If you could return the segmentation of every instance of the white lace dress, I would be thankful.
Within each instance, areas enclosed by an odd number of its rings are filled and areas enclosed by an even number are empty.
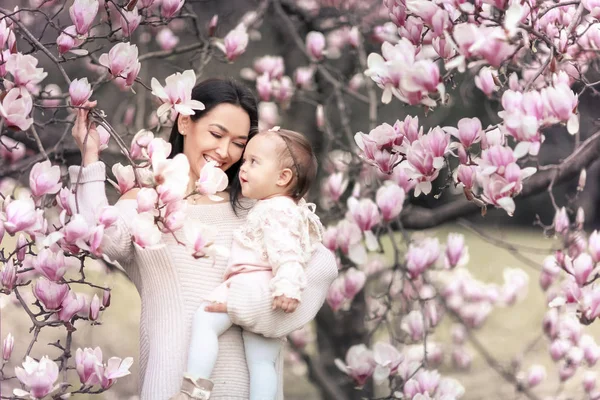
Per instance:
[[[258,201],[248,214],[245,224],[233,233],[234,238],[229,261],[224,277],[224,282],[207,297],[208,301],[226,302],[228,289],[234,279],[242,279],[246,281],[260,280],[268,280],[273,297],[282,295],[299,300],[306,285],[305,268],[316,247],[322,240],[323,228],[318,216],[314,212],[315,205],[307,203],[302,199],[297,204],[290,197],[278,196],[273,198]]]

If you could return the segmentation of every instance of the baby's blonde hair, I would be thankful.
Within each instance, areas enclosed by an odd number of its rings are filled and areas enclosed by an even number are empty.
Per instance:
[[[293,173],[293,177],[289,184],[288,193],[293,199],[298,200],[302,198],[309,190],[317,175],[318,163],[311,144],[303,134],[295,131],[284,129],[272,129],[259,132],[258,135],[265,135],[278,136],[284,143],[282,147],[280,155],[282,167],[291,169]]]

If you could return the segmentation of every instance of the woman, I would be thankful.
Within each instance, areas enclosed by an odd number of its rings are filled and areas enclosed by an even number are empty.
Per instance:
[[[102,245],[105,256],[121,265],[137,287],[141,297],[140,350],[141,400],[165,400],[178,392],[181,386],[193,315],[203,298],[221,283],[227,260],[219,256],[214,260],[193,258],[186,248],[177,244],[171,235],[163,235],[161,245],[144,249],[132,242],[128,224],[136,207],[136,189],[123,196],[116,204],[122,218],[104,234],[108,241]],[[191,116],[178,116],[170,137],[174,154],[184,153],[190,162],[190,191],[207,161],[214,161],[228,174],[231,183],[228,191],[218,194],[226,200],[217,203],[205,197],[190,198],[186,213],[187,222],[213,224],[219,232],[214,244],[231,247],[233,230],[243,222],[247,212],[240,204],[240,189],[237,177],[245,144],[256,131],[258,118],[255,99],[248,89],[230,80],[212,79],[198,84],[192,91],[192,98],[203,103],[206,109]],[[215,384],[211,399],[243,400],[248,398],[249,383],[240,328],[236,324],[268,337],[283,337],[313,319],[324,301],[329,286],[337,274],[337,266],[331,253],[324,246],[320,246],[307,269],[308,284],[298,309],[290,314],[272,310],[272,297],[268,286],[248,288],[242,282],[231,286],[226,308],[211,311],[227,312],[235,325],[219,338],[220,353],[212,377]],[[87,111],[80,110],[72,133],[82,153],[83,168],[74,166],[69,169],[71,184],[76,187],[79,209],[90,221],[95,219],[95,212],[108,204],[105,193],[105,165],[99,161],[99,140],[95,129],[91,128],[87,141]],[[280,354],[279,361],[279,382],[283,381]],[[281,384],[277,398],[283,399]]]

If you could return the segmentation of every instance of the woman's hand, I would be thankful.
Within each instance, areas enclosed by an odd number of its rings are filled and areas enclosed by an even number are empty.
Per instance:
[[[272,308],[274,310],[278,308],[282,309],[285,313],[290,313],[295,311],[299,304],[299,300],[287,297],[283,295],[281,295],[274,298]]]
[[[214,312],[227,313],[227,303],[222,303],[214,302],[205,307],[205,311],[210,312]]]
[[[88,119],[89,109],[84,109],[96,107],[97,101],[89,101],[82,105],[83,108],[77,108],[77,116],[72,131],[72,135],[75,140],[82,155],[82,165],[85,166],[90,164],[99,160],[100,146],[100,139],[94,123],[90,124]],[[88,124],[89,126],[89,136],[88,133]]]

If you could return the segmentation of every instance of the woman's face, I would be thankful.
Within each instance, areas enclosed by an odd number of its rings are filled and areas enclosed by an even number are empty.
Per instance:
[[[184,137],[184,153],[190,162],[190,171],[196,180],[199,176],[200,171],[207,162],[214,161],[224,172],[240,159],[247,142],[250,129],[250,118],[241,106],[225,103],[215,106],[212,110],[196,121],[192,121],[189,116],[180,115],[178,119],[178,130]]]

